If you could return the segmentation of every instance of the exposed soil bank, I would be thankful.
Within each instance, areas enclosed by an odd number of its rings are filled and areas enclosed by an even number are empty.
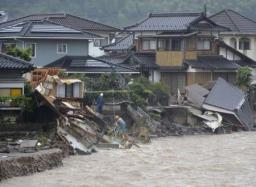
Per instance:
[[[20,153],[4,154],[0,154],[0,181],[7,178],[27,175],[32,173],[39,172],[54,168],[62,165],[62,158],[63,160],[62,151],[59,149],[50,149],[48,150],[44,150],[33,153]]]

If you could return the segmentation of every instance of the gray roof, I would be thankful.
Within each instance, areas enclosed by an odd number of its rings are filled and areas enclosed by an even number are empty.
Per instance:
[[[84,18],[79,17],[68,14],[58,13],[60,14],[38,14],[30,15],[23,17],[11,20],[0,24],[0,27],[5,26],[11,25],[25,21],[37,21],[48,20],[57,24],[63,25],[69,27],[79,30],[84,31],[119,31],[119,29],[114,27],[97,22]]]
[[[159,67],[156,63],[156,54],[154,53],[135,53],[134,55],[133,53],[133,58],[136,63],[141,64],[142,68],[155,69],[159,68]]]
[[[114,54],[104,55],[96,58],[103,60],[104,61],[112,62],[110,63],[117,64],[122,64],[126,63],[127,59],[128,61],[130,57],[130,55],[126,53],[123,53],[119,54]]]
[[[240,66],[232,61],[229,60],[220,55],[212,55],[210,56],[207,55],[203,56],[198,56],[198,59],[196,60],[185,60],[185,62],[184,63],[192,67],[193,68],[200,69],[217,70],[236,70],[241,67]]]
[[[232,10],[225,9],[209,17],[212,20],[216,23],[223,26],[227,27],[231,29],[231,31],[237,32],[248,33],[255,33],[256,31],[256,23],[255,21],[240,14],[239,13]]]
[[[192,102],[194,104],[199,107],[201,107],[204,101],[206,96],[207,96],[209,92],[210,91],[201,86],[197,84],[193,84],[188,86],[185,89],[187,93],[188,100]]]
[[[127,27],[126,30],[133,31],[180,31],[187,30],[188,27],[192,22],[201,17],[202,13],[168,13],[164,14],[150,14],[149,17],[144,20],[140,23]]]
[[[0,37],[26,37],[31,38],[29,37],[52,38],[57,38],[55,37],[62,38],[72,38],[87,39],[98,38],[102,37],[100,36],[86,32],[81,31],[68,27],[54,23],[51,22],[46,20],[42,20],[44,21],[26,21],[7,26],[1,27],[0,28]]]
[[[210,92],[204,102],[204,104],[216,107],[236,113],[241,121],[248,127],[246,128],[250,128],[253,123],[252,114],[252,112],[250,108],[249,103],[246,96],[244,92],[237,87],[234,86],[230,84],[223,79],[219,78]]]
[[[127,35],[116,41],[116,42],[103,47],[104,50],[109,51],[127,50],[131,49],[133,45],[133,38],[134,40],[133,34],[129,34]]]
[[[17,58],[4,54],[0,53],[0,70],[23,70],[28,71],[32,69],[33,68],[33,64],[30,63],[21,59]]]
[[[76,73],[82,73],[80,72],[87,73],[109,73],[113,72],[128,73],[139,73],[136,69],[120,64],[116,63],[116,64],[104,59],[95,58],[90,56],[69,56],[67,55],[45,66],[46,67],[55,67],[59,68],[64,69],[68,72]]]

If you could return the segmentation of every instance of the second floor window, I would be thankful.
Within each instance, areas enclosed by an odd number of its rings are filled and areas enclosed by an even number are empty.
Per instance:
[[[231,38],[230,41],[230,46],[235,49],[237,48],[237,42],[235,38]]]
[[[158,49],[161,50],[166,50],[166,40],[163,39],[159,39],[158,42]]]
[[[200,50],[210,50],[211,48],[211,44],[210,39],[207,39],[201,38],[197,40],[197,49]]]
[[[250,50],[250,39],[246,38],[241,38],[239,41],[239,49],[242,50]]]
[[[29,48],[31,49],[31,57],[34,58],[36,57],[36,43],[26,43],[26,46],[24,47]]]
[[[145,50],[156,50],[156,40],[152,39],[143,39],[142,42],[142,49]]]
[[[106,39],[95,39],[93,42],[93,46],[96,47],[100,47],[104,46],[108,44],[108,38],[104,38]]]
[[[171,42],[171,50],[176,51],[180,51],[182,47],[182,46],[181,42],[182,44],[181,40],[177,39],[172,39]]]
[[[57,53],[60,54],[66,54],[67,52],[67,44],[65,43],[58,43],[57,46]]]

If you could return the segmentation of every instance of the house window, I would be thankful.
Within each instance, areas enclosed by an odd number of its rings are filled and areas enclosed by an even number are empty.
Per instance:
[[[104,46],[108,44],[108,38],[104,38],[106,39],[96,39],[92,42],[95,42],[93,43],[94,47],[100,47]]]
[[[1,53],[2,51],[2,53],[6,53],[7,51],[8,46],[9,47],[14,48],[16,47],[16,43],[2,43]]]
[[[158,42],[158,49],[161,50],[165,50],[166,48],[166,40],[162,39],[159,39]]]
[[[235,38],[231,38],[230,41],[230,46],[235,49],[237,48],[237,42]]]
[[[200,50],[210,50],[211,46],[211,44],[210,39],[203,39],[201,38],[197,40],[197,49]]]
[[[67,44],[65,43],[58,43],[57,46],[57,53],[60,54],[66,54],[67,52]]]
[[[73,97],[74,93],[73,92],[73,84],[67,85],[69,84],[66,84],[65,89],[65,96],[69,98]]]
[[[31,57],[34,58],[36,57],[36,43],[27,43],[26,46],[26,48],[31,48]]]
[[[171,50],[176,51],[180,51],[181,49],[181,40],[177,39],[172,39],[171,42]]]
[[[242,50],[250,50],[250,39],[246,38],[241,38],[239,41],[239,49]]]
[[[145,50],[156,50],[156,40],[152,39],[145,39],[143,40],[142,41],[142,49]]]

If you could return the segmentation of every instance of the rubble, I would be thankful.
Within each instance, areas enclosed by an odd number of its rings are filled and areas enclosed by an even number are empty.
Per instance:
[[[246,94],[238,88],[228,83],[224,79],[220,78],[211,86],[207,87],[206,88],[198,85],[190,85],[185,88],[185,98],[182,98],[183,103],[178,105],[173,105],[166,107],[155,108],[154,110],[161,110],[161,122],[157,129],[156,133],[158,136],[183,135],[205,134],[220,133],[230,133],[234,131],[253,130],[254,123],[253,116]],[[178,98],[179,102],[182,99]]]

